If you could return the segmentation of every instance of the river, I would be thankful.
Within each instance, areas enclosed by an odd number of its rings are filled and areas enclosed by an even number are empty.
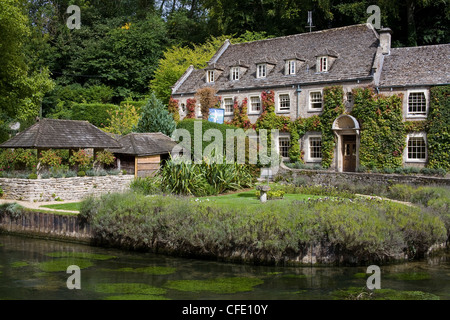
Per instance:
[[[357,267],[319,267],[315,266],[295,267],[258,266],[180,258],[156,254],[125,251],[117,249],[95,247],[81,244],[31,238],[12,235],[0,234],[0,299],[11,300],[70,300],[137,299],[164,300],[320,300],[343,299],[351,297],[369,297],[371,291],[365,290],[367,266]],[[379,298],[392,299],[450,299],[450,253],[444,253],[437,256],[419,261],[380,266],[380,292],[387,291]],[[66,272],[69,265],[76,265],[80,267],[79,278],[70,283],[79,283],[81,289],[68,289],[67,280],[72,274]]]

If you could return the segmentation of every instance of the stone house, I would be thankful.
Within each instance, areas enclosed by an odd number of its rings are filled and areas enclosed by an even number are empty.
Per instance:
[[[321,114],[323,110],[323,88],[339,85],[343,88],[346,113],[336,118],[332,126],[336,139],[332,168],[337,171],[355,171],[359,165],[360,129],[358,121],[349,114],[353,106],[352,89],[356,88],[371,87],[384,94],[403,93],[404,120],[422,120],[426,117],[429,104],[429,87],[450,83],[450,67],[448,63],[450,54],[450,45],[443,45],[407,48],[391,48],[391,30],[386,28],[376,31],[370,23],[238,44],[232,44],[227,40],[211,59],[206,68],[198,70],[191,65],[172,88],[172,97],[178,101],[181,119],[187,115],[187,100],[193,98],[198,88],[213,87],[221,98],[221,106],[225,111],[225,121],[232,120],[234,101],[248,100],[248,118],[254,124],[262,112],[261,92],[274,91],[275,114],[287,116],[293,121],[299,118],[306,118]],[[298,142],[303,153],[305,163],[313,164],[322,162],[321,145],[322,141],[321,132],[310,131],[303,135]],[[404,156],[404,164],[424,165],[426,161],[426,136],[422,133],[408,136]],[[287,160],[291,141],[288,133],[281,132],[276,142],[280,154]],[[200,106],[196,105],[196,117],[201,118]]]

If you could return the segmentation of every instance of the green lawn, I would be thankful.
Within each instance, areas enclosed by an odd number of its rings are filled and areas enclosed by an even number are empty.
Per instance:
[[[39,207],[41,207],[53,209],[62,210],[75,211],[79,211],[81,206],[81,202],[75,202],[71,203],[67,203],[48,205],[43,205]]]
[[[262,205],[260,201],[255,194],[257,190],[253,189],[253,190],[236,193],[229,194],[216,196],[198,197],[202,202],[206,201],[229,207],[244,208],[249,206]],[[275,200],[268,200],[271,201],[280,201],[307,200],[309,197],[310,199],[325,198],[322,196],[300,194],[285,194],[283,199]],[[193,198],[195,202],[197,198]]]

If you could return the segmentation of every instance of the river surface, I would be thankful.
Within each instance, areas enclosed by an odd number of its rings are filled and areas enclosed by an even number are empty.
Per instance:
[[[142,253],[63,242],[0,234],[0,299],[29,300],[75,300],[130,299],[211,300],[318,300],[343,299],[350,296],[355,297],[360,292],[365,292],[367,267],[285,267],[245,265],[174,257],[149,253]],[[419,261],[380,266],[381,289],[387,289],[391,293],[408,293],[405,297],[450,300],[450,253]],[[70,282],[71,285],[79,284],[82,289],[68,289],[67,281],[72,274],[67,272],[68,265],[76,265],[80,267],[80,277]]]

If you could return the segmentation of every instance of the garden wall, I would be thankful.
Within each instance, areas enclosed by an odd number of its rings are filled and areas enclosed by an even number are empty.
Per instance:
[[[277,174],[294,177],[307,176],[316,184],[332,185],[337,182],[354,184],[353,183],[375,184],[379,185],[400,184],[425,185],[443,185],[450,186],[450,178],[438,177],[434,177],[418,175],[383,174],[373,173],[336,172],[329,171],[297,169],[291,169],[282,164]]]
[[[81,200],[90,195],[98,195],[110,192],[120,192],[125,191],[129,188],[130,184],[134,178],[134,175],[112,175],[108,176],[79,177],[65,178],[35,179],[0,178],[0,186],[3,190],[4,194],[3,198],[13,200],[38,201],[71,200]]]

